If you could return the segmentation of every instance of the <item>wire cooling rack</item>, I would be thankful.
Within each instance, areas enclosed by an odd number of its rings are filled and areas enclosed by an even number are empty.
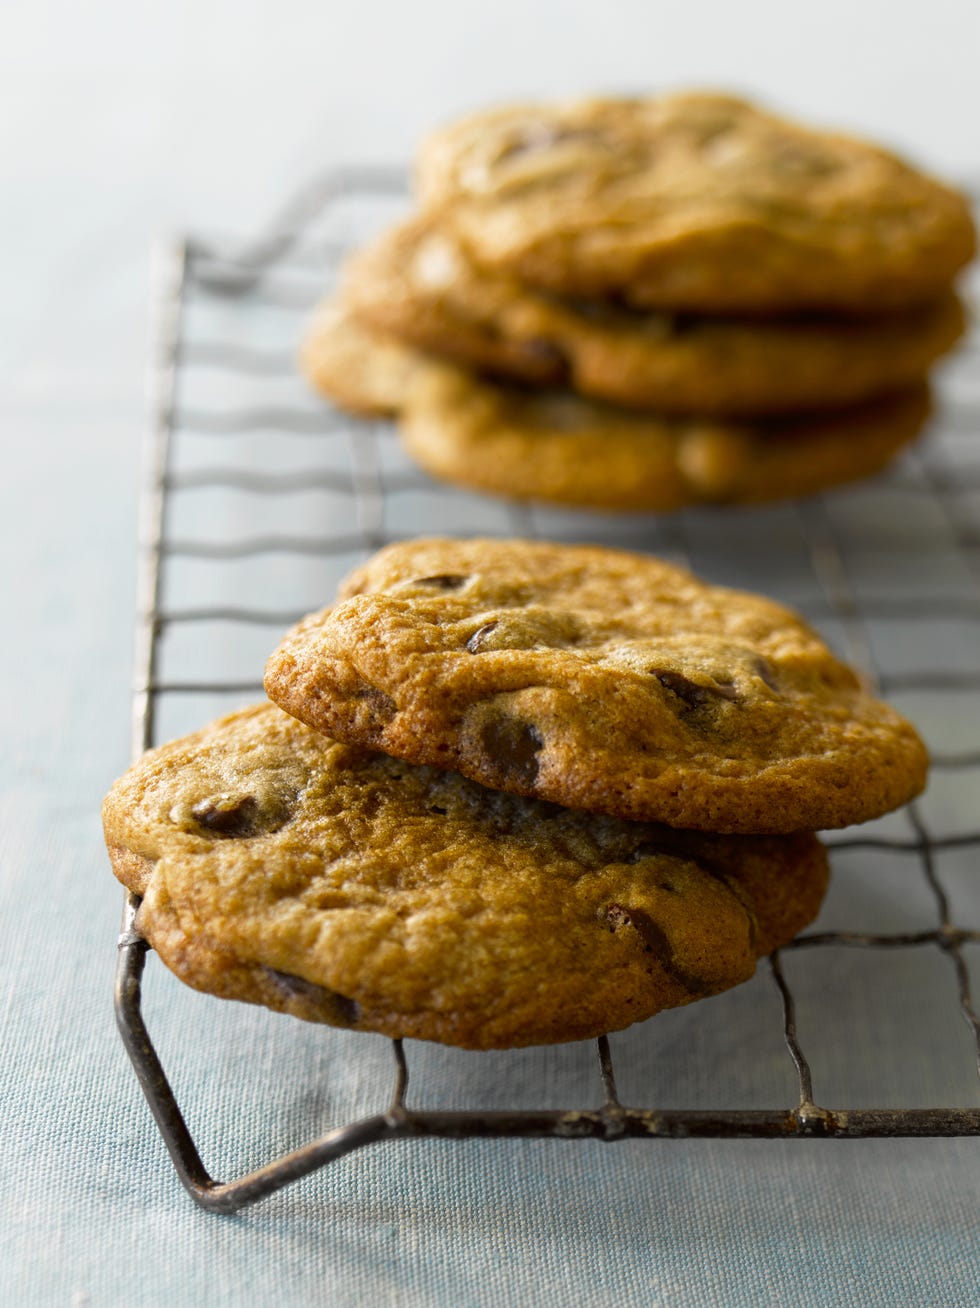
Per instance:
[[[693,1138],[852,1138],[980,1135],[980,1027],[971,996],[970,969],[980,958],[980,405],[980,348],[972,338],[941,379],[941,411],[927,440],[876,481],[801,502],[761,509],[609,517],[496,501],[437,485],[406,460],[389,425],[357,421],[329,409],[306,390],[293,361],[308,312],[329,288],[343,256],[407,206],[403,174],[380,168],[332,172],[298,195],[266,237],[247,246],[185,239],[162,250],[156,268],[152,419],[141,520],[141,571],[133,729],[133,755],[259,697],[264,659],[288,624],[329,602],[342,574],[389,540],[420,534],[495,534],[598,541],[657,553],[689,565],[711,581],[764,591],[799,608],[885,694],[921,726],[934,753],[928,794],[896,815],[828,839],[834,871],[828,906],[815,927],[767,962],[775,1008],[754,1002],[750,1030],[776,1013],[795,1091],[783,1107],[632,1107],[616,1083],[634,1082],[629,1057],[613,1059],[614,1036],[592,1045],[594,1099],[581,1108],[432,1109],[409,1103],[409,1049],[393,1040],[391,1078],[377,1106],[230,1182],[210,1176],[149,1036],[141,999],[148,946],[135,929],[136,897],[127,898],[120,941],[115,1005],[121,1034],[180,1179],[196,1201],[210,1210],[236,1210],[367,1144],[409,1137]],[[814,1085],[845,1095],[851,1042],[871,1044],[880,1080],[855,1087],[863,1106],[829,1107]],[[860,1012],[887,957],[896,960],[882,986],[906,1012],[885,1019],[872,1002],[854,1031],[825,1029]],[[928,1107],[937,1062],[960,1107]],[[708,1049],[709,1079],[724,1102],[721,1055]],[[632,1029],[652,1042],[673,1013]],[[887,1047],[917,1020],[919,1046]],[[825,964],[816,979],[794,965],[805,957]],[[841,960],[858,953],[870,967],[851,974]],[[692,1042],[688,1026],[680,1039],[681,1057]],[[923,982],[923,959],[940,959]],[[324,1042],[347,1035],[323,1028]]]

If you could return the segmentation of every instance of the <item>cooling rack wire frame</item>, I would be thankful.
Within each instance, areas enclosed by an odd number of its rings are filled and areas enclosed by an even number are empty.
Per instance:
[[[429,529],[426,521],[400,528],[387,509],[396,496],[432,485],[406,462],[385,464],[396,440],[383,425],[354,420],[317,405],[275,400],[276,381],[295,377],[295,349],[305,318],[348,248],[363,241],[372,223],[395,216],[405,206],[405,176],[387,168],[330,172],[295,197],[266,236],[246,247],[215,246],[191,239],[164,248],[156,268],[152,417],[141,515],[140,587],[133,706],[133,757],[161,742],[160,711],[170,699],[231,695],[261,698],[261,667],[252,679],[173,677],[163,668],[162,642],[174,630],[214,621],[271,631],[270,649],[286,625],[329,600],[327,593],[282,612],[230,601],[184,602],[164,574],[177,561],[257,562],[274,554],[291,561],[327,560],[340,571],[391,539]],[[597,1040],[596,1109],[488,1111],[414,1109],[408,1104],[409,1064],[402,1041],[392,1041],[393,1081],[388,1105],[232,1181],[218,1182],[208,1174],[148,1033],[140,1002],[148,946],[133,925],[138,899],[129,894],[124,907],[116,983],[116,1013],[121,1036],[180,1179],[198,1205],[221,1212],[241,1208],[367,1144],[409,1137],[548,1137],[565,1139],[826,1138],[980,1135],[980,1107],[829,1110],[814,1101],[812,1069],[797,1033],[795,1001],[778,952],[767,963],[782,1011],[782,1034],[798,1087],[797,1103],[778,1109],[662,1110],[632,1107],[620,1102],[609,1039]],[[866,593],[852,582],[847,549],[824,496],[793,505],[814,610],[835,623],[847,655],[882,692],[980,693],[980,457],[961,465],[962,438],[980,440],[980,345],[974,335],[959,363],[968,394],[944,410],[938,429],[915,455],[908,489],[929,501],[955,564],[970,580],[958,593]],[[907,835],[870,833],[828,839],[831,853],[862,849],[916,862],[936,917],[932,929],[881,934],[811,930],[783,950],[933,948],[948,959],[980,1071],[980,1024],[972,1001],[966,949],[980,941],[977,925],[958,925],[936,861],[944,850],[959,850],[980,876],[980,830],[937,832],[916,802],[906,808]],[[348,508],[340,531],[290,531],[230,539],[180,539],[172,525],[179,496],[219,486],[249,496],[286,499],[315,484]],[[966,668],[881,674],[868,628],[875,616],[899,622],[930,618],[963,622],[975,658]],[[262,471],[246,458],[183,468],[175,446],[201,436],[220,437],[231,452],[257,431],[311,436],[317,466]],[[187,407],[183,385],[195,370],[217,372],[249,397],[245,407]],[[674,514],[643,526],[648,547],[688,562],[693,529],[689,515]],[[539,535],[547,515],[515,502],[499,505],[491,533]],[[962,774],[980,781],[980,746],[974,738],[958,751],[934,752],[934,775]],[[245,304],[280,323],[271,337],[244,341],[232,330]],[[189,330],[195,307],[218,309],[208,336]],[[594,522],[574,516],[569,534],[594,535]],[[341,214],[340,236],[317,231]],[[344,460],[321,458],[326,449],[344,451]]]

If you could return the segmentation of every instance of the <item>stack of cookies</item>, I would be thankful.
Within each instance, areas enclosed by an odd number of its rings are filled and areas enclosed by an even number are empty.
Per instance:
[[[974,227],[965,198],[870,144],[789,124],[741,100],[714,94],[678,94],[655,98],[508,107],[469,117],[432,136],[421,148],[416,172],[418,212],[351,259],[339,293],[317,315],[302,349],[303,370],[321,392],[356,413],[395,415],[408,452],[435,477],[504,496],[600,508],[666,510],[699,503],[753,503],[806,494],[876,472],[918,434],[929,412],[927,374],[963,331],[963,311],[951,284],[974,251]]]
[[[523,541],[433,539],[399,543],[384,550],[347,578],[333,607],[305,619],[283,639],[266,666],[269,702],[246,709],[144,756],[110,791],[102,813],[115,875],[142,898],[136,924],[174,973],[198,989],[343,1027],[484,1049],[579,1039],[624,1027],[663,1009],[715,994],[752,976],[758,958],[785,944],[817,914],[827,881],[827,857],[815,831],[872,819],[916,795],[926,782],[927,753],[912,726],[867,693],[794,612],[761,597],[705,584],[674,565],[617,550]]]

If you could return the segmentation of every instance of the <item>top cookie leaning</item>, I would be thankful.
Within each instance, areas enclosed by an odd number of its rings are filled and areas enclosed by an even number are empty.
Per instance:
[[[762,597],[702,583],[686,571],[656,559],[611,549],[521,541],[433,539],[390,545],[348,578],[334,607],[304,619],[283,641],[267,663],[265,685],[271,700],[318,731],[410,761],[458,771],[485,786],[601,813],[705,831],[773,834],[844,826],[878,816],[912,798],[926,782],[927,752],[911,725],[870,694],[794,612]]]
[[[514,274],[530,285],[571,295],[617,296],[637,307],[712,312],[868,311],[915,304],[936,296],[973,255],[976,237],[964,197],[877,147],[842,136],[814,132],[761,111],[737,98],[711,94],[679,94],[649,99],[592,100],[547,106],[512,106],[474,115],[432,135],[419,152],[416,183],[424,210],[452,229],[478,265]]]

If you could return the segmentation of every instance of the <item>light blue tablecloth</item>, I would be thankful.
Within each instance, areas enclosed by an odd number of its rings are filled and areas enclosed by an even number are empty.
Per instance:
[[[68,6],[35,6],[1,56],[16,100],[0,162],[6,251],[13,256],[0,314],[2,591],[0,805],[0,974],[2,978],[0,1302],[14,1306],[351,1305],[700,1305],[873,1304],[974,1308],[980,1300],[980,1144],[977,1140],[821,1142],[407,1142],[364,1149],[239,1216],[203,1214],[181,1190],[113,1026],[111,998],[121,894],[108,869],[97,815],[103,791],[128,762],[148,245],[161,222],[204,217],[227,230],[246,230],[239,206],[261,217],[325,149],[317,125],[326,123],[330,158],[399,157],[419,128],[468,100],[530,91],[547,49],[543,88],[723,78],[691,15],[664,49],[655,6],[623,5],[643,41],[613,40],[613,21],[576,4],[561,46],[555,4],[532,20],[505,5],[507,23],[467,25],[435,3],[413,8],[417,21],[443,22],[440,63],[419,40],[415,64],[384,46],[389,95],[363,84],[380,16],[331,16],[285,45],[279,7],[255,5],[255,25],[224,46],[238,7],[201,6],[197,43],[157,4],[150,27],[134,37],[130,9],[103,1],[86,27]],[[206,1161],[218,1175],[235,1175],[388,1098],[391,1054],[384,1040],[325,1031],[187,992],[150,958],[146,1016]],[[948,959],[901,949],[872,973],[860,951],[839,951],[830,975],[811,975],[813,950],[785,962],[800,998],[801,1035],[819,1070],[815,1096],[832,1106],[976,1105],[978,1083]],[[757,55],[752,30],[776,11],[744,5],[711,47],[735,49],[729,78],[814,102],[836,73],[848,114],[883,130],[887,114],[927,100],[933,118],[901,117],[896,134],[923,123],[920,141],[964,166],[971,144],[947,140],[937,122],[965,122],[972,6],[942,3],[896,27],[891,62],[866,58],[895,13],[833,6],[836,23],[856,23],[854,44],[832,63],[831,18],[801,26],[813,56],[784,34],[782,63]],[[612,1038],[624,1101],[672,1107],[791,1105],[796,1094],[769,979],[763,972],[749,986]],[[600,1085],[589,1046],[480,1057],[411,1045],[412,1086],[424,1102],[454,1107],[547,1106],[595,1106]],[[855,855],[843,856],[822,924],[905,931],[932,924],[933,906],[912,874],[895,868],[883,882]],[[863,535],[861,584],[902,583],[887,566],[888,543],[929,527],[900,493],[890,504],[856,493],[837,500],[840,530]],[[927,657],[975,665],[976,627],[945,626],[911,639],[887,624],[869,634],[894,673]],[[977,698],[894,697],[940,740],[976,748]],[[947,772],[922,809],[943,830],[977,824],[976,786]],[[940,862],[960,917],[980,916],[975,859],[948,851]],[[697,566],[728,582],[723,541],[694,538]],[[226,78],[228,116],[215,109],[215,76]],[[923,554],[917,578],[940,594],[950,577],[928,578]],[[559,77],[550,53],[559,47],[570,61]],[[314,47],[334,77],[315,78]],[[976,994],[979,948],[968,949]],[[44,22],[63,36],[55,55]]]

